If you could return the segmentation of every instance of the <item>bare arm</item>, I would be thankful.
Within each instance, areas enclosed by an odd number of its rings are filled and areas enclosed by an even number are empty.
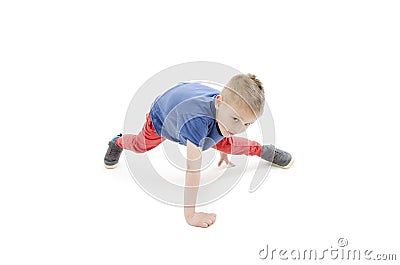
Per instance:
[[[200,148],[195,145],[188,140],[187,141],[187,167],[185,183],[185,192],[184,196],[185,204],[185,217],[187,217],[194,214],[198,188],[200,180],[200,170],[202,158],[202,154]]]
[[[200,182],[200,172],[202,157],[202,151],[200,147],[198,147],[188,140],[187,141],[187,168],[185,181],[184,208],[184,212],[185,218],[188,224],[195,226],[203,227],[207,227],[215,222],[216,214],[200,213],[202,212],[196,213],[195,208],[197,196],[198,187]]]

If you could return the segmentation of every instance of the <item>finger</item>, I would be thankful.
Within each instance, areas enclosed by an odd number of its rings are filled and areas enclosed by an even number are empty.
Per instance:
[[[201,227],[206,228],[209,226],[207,223],[203,223],[202,222]]]
[[[215,222],[210,218],[207,223],[210,225],[211,225]]]
[[[199,218],[200,218],[199,222],[202,223],[204,222],[210,224],[213,222],[213,217],[210,213],[200,212],[199,215],[200,213]]]
[[[214,223],[216,219],[216,215],[214,214],[211,215],[211,219]]]
[[[210,224],[211,222],[211,224],[215,222],[216,216],[215,214],[206,214],[208,215],[204,217],[206,221]]]
[[[215,217],[211,216],[210,215],[209,219],[208,219],[210,224],[213,224],[215,221]]]
[[[230,159],[226,159],[225,161],[228,166],[235,166],[235,164],[230,161],[228,160]]]

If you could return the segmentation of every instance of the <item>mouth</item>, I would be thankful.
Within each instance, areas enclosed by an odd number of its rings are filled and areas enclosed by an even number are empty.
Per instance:
[[[227,130],[227,129],[224,125],[220,124],[223,128],[228,134],[228,136],[231,136],[235,134],[231,132]]]

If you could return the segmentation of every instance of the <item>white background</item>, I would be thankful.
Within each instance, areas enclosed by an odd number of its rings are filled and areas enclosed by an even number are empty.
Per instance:
[[[194,3],[182,1],[2,1],[0,5],[1,168],[0,191],[0,264],[153,264],[161,262],[179,264],[263,264],[271,261],[259,260],[258,252],[268,244],[272,248],[301,249],[312,248],[320,250],[337,246],[338,237],[347,237],[351,249],[370,249],[383,253],[399,253],[400,220],[398,215],[400,130],[398,125],[400,74],[399,3],[395,1],[201,1]],[[217,222],[207,230],[186,225],[182,209],[163,204],[146,195],[132,179],[124,162],[115,170],[104,170],[103,159],[108,140],[122,130],[126,110],[135,90],[154,74],[172,65],[197,60],[225,63],[241,71],[255,73],[265,85],[267,97],[275,122],[277,147],[290,151],[297,160],[290,170],[273,169],[264,184],[254,193],[248,193],[251,176],[244,176],[241,181],[227,196],[198,210],[217,213]],[[276,264],[305,263],[297,261],[280,261]]]

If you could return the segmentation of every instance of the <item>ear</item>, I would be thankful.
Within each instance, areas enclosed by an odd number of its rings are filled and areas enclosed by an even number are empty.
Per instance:
[[[216,98],[215,102],[215,106],[217,109],[220,105],[222,101],[222,96],[221,95],[217,95]]]

